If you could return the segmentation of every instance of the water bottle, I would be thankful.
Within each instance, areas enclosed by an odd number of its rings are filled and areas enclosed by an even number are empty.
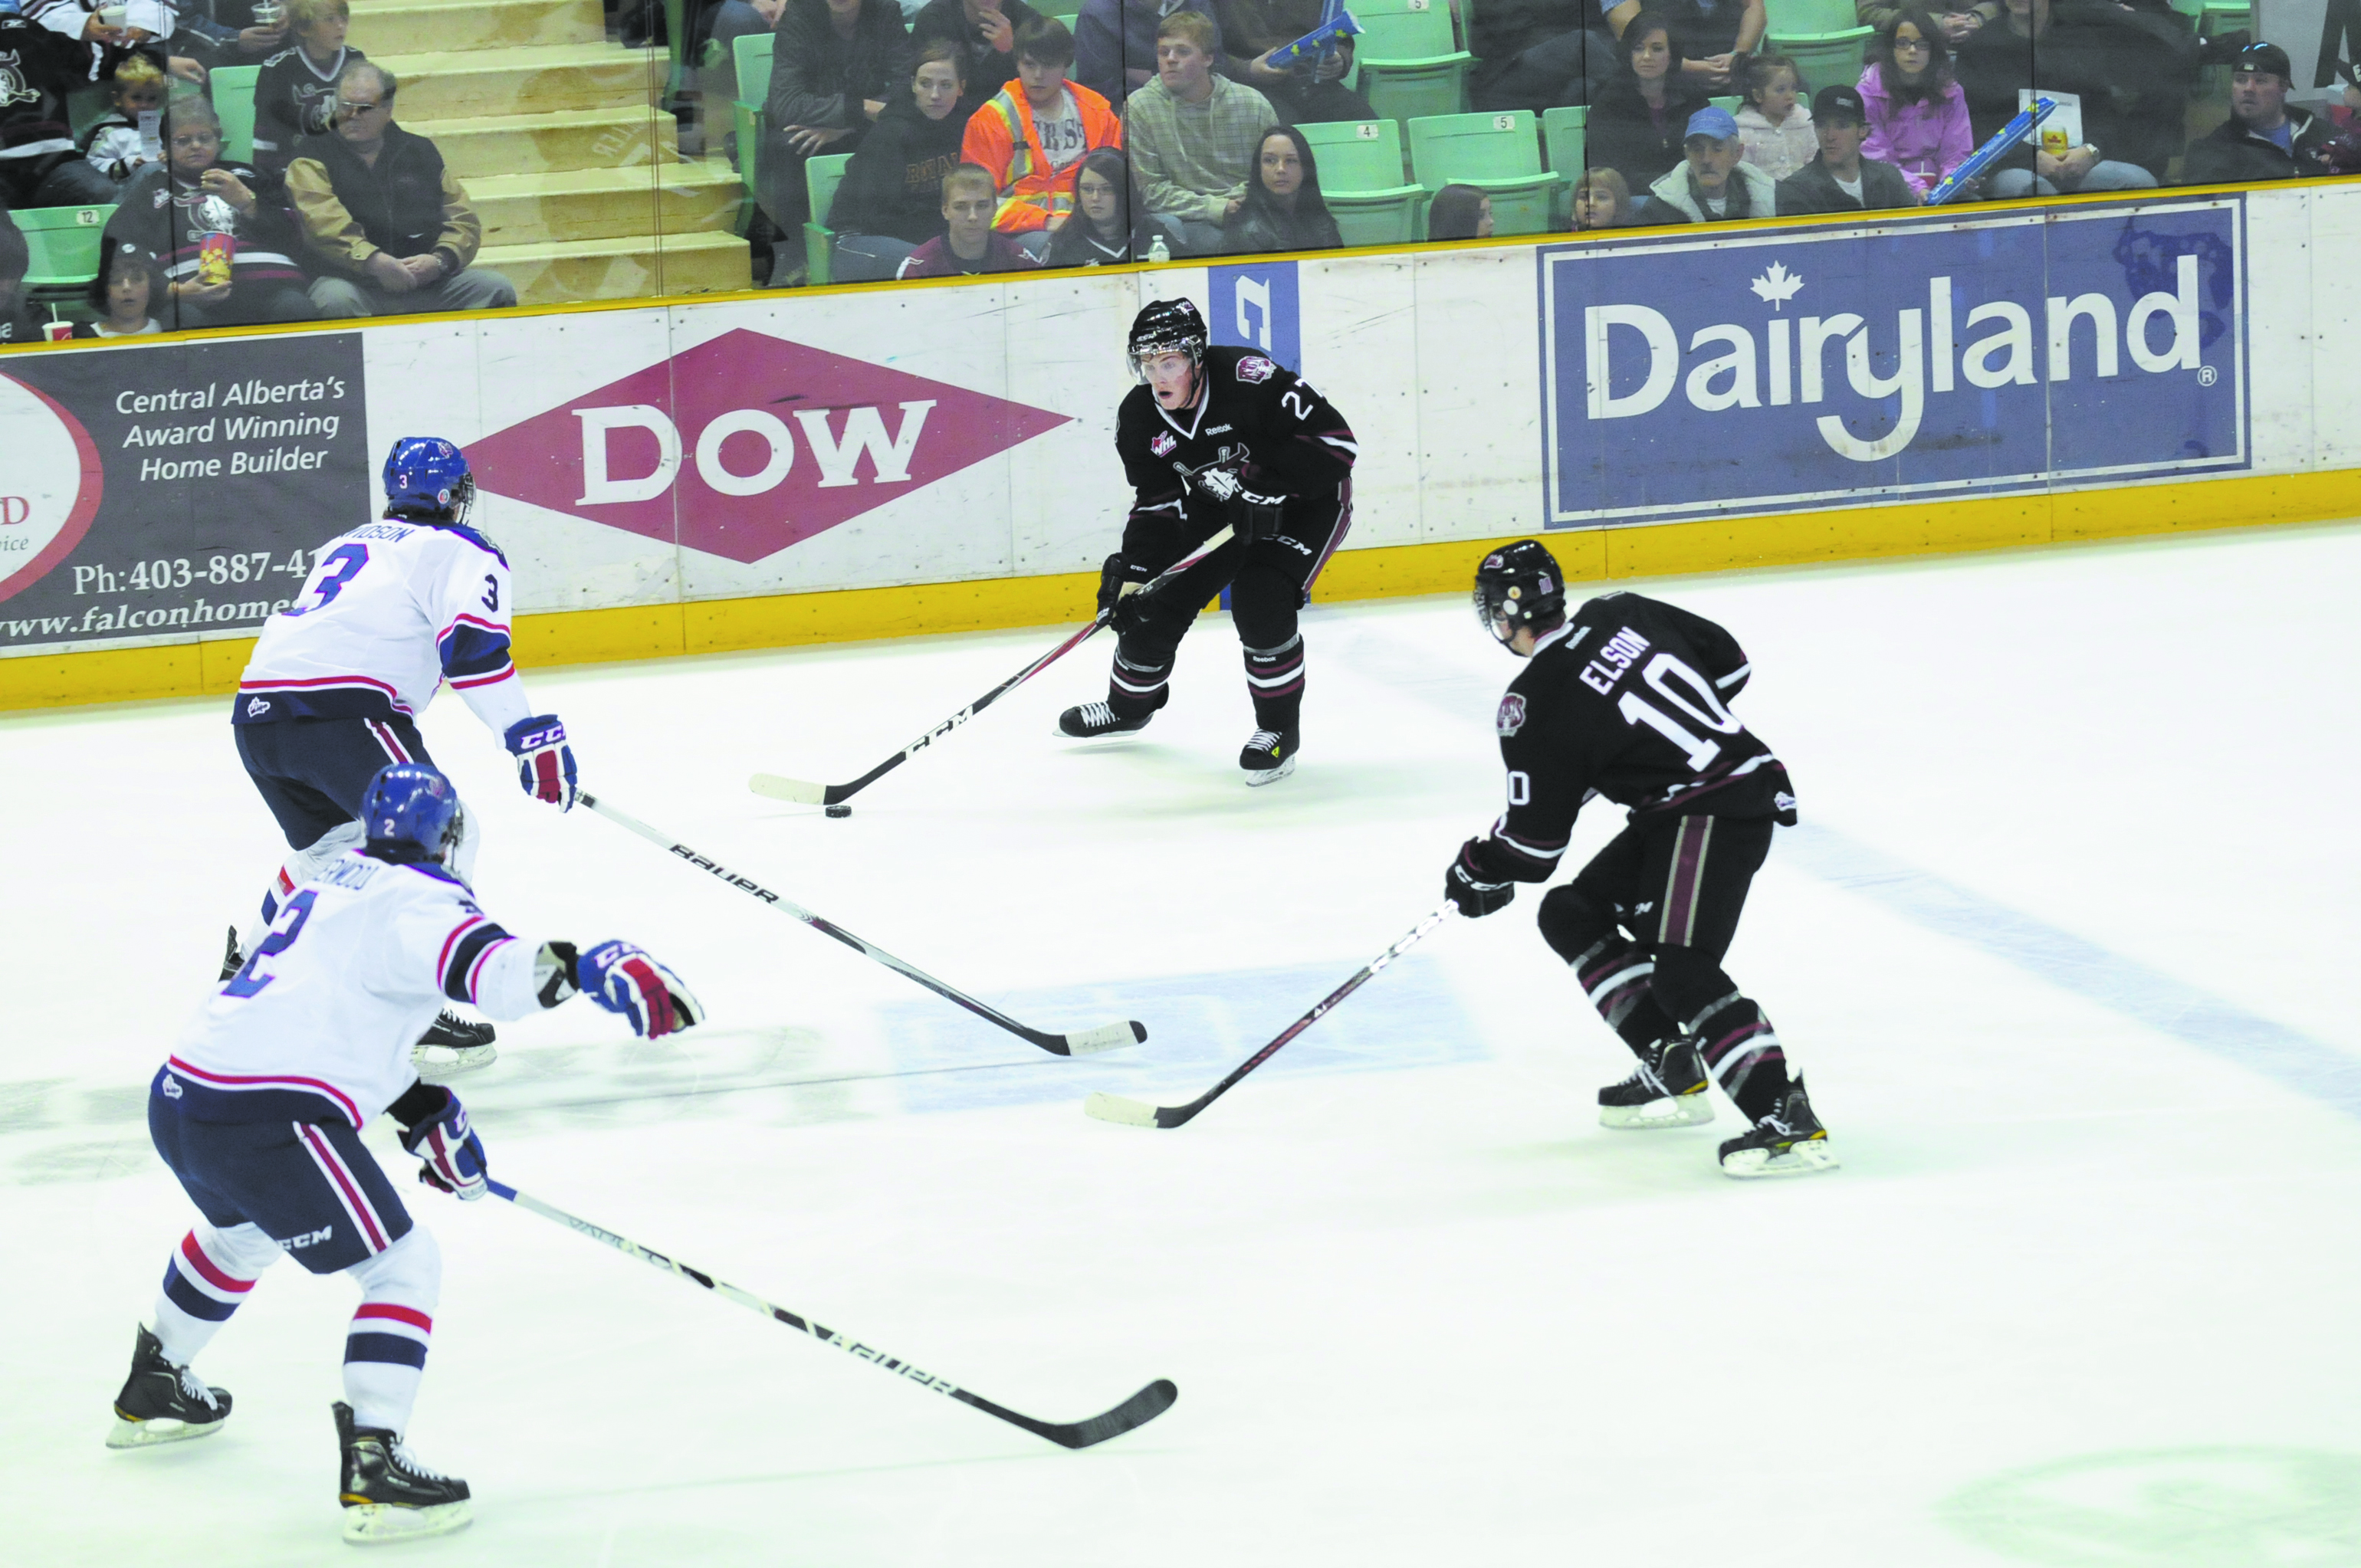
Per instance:
[[[1152,263],[1162,264],[1171,260],[1171,255],[1163,234],[1159,231],[1152,238],[1147,259]]]

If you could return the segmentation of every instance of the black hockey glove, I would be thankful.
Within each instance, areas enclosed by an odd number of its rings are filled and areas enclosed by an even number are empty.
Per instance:
[[[1135,597],[1123,592],[1126,585],[1136,588],[1149,580],[1153,575],[1142,565],[1118,552],[1106,557],[1102,567],[1102,576],[1095,607],[1102,613],[1114,609],[1121,599]]]
[[[1486,881],[1478,870],[1476,857],[1479,839],[1470,839],[1464,845],[1446,875],[1444,897],[1463,916],[1478,919],[1510,905],[1515,895],[1515,883]]]

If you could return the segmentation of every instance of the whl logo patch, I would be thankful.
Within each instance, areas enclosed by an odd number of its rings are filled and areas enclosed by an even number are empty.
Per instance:
[[[1071,422],[1072,418],[741,328],[605,385],[468,445],[465,452],[482,488],[553,510],[750,565]]]

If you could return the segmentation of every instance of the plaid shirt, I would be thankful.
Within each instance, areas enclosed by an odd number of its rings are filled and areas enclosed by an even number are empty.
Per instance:
[[[1159,78],[1133,92],[1125,106],[1125,144],[1141,182],[1149,213],[1221,225],[1229,201],[1243,197],[1263,134],[1279,121],[1268,99],[1253,89],[1215,75],[1213,93],[1203,104],[1187,104],[1172,97]]]

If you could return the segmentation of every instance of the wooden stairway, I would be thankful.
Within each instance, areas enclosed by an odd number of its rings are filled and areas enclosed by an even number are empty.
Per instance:
[[[663,49],[628,49],[607,41],[599,0],[353,0],[349,42],[398,75],[397,120],[404,128],[434,139],[484,222],[484,245],[477,262],[509,276],[525,302],[537,304],[740,290],[752,286],[749,247],[731,230],[740,208],[741,181],[725,159],[685,159],[677,149],[675,118],[659,108],[668,63]]]

